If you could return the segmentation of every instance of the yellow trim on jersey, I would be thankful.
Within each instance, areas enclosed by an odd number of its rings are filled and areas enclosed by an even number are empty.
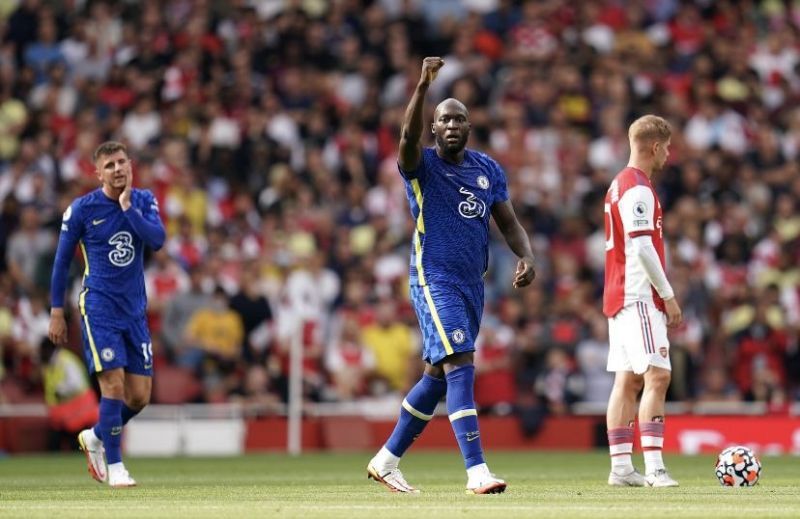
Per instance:
[[[83,317],[84,322],[92,356],[94,367],[96,372],[100,372],[103,370],[91,330],[85,306],[85,296],[88,291],[88,288],[84,288],[81,292],[79,298],[79,304],[80,312]]]
[[[412,179],[411,184],[415,197],[419,211],[416,223],[418,232],[425,233],[425,230],[422,209],[423,209],[423,198],[420,185],[418,179]]]
[[[414,239],[415,252],[418,281],[421,286],[426,286],[425,277],[423,271],[421,238],[420,238],[418,229],[416,230],[413,237]]]
[[[414,193],[419,212],[416,222],[416,229],[413,237],[415,250],[417,275],[419,284],[422,286],[426,285],[422,263],[422,250],[420,233],[425,234],[425,229],[423,215],[423,198],[418,179],[412,179],[411,182],[412,189]]]
[[[417,410],[410,405],[405,398],[402,403],[402,407],[411,414],[417,418],[426,421],[430,421],[433,417],[432,413],[431,415],[425,414]]]
[[[476,409],[465,409],[456,412],[449,415],[449,421],[453,422],[459,419],[469,416],[477,416],[477,412]]]
[[[84,277],[88,277],[89,275],[89,267],[88,254],[87,254],[85,246],[82,240],[78,242],[83,255],[85,267],[84,270]]]
[[[449,341],[435,306],[431,295],[429,286],[425,285],[422,288],[437,330],[442,341],[447,355],[452,355],[454,351]]]

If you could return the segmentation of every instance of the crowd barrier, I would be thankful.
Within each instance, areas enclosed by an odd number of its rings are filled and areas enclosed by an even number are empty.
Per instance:
[[[238,405],[194,405],[174,406],[156,405],[150,407],[126,427],[123,445],[128,456],[224,456],[255,452],[282,452],[287,450],[287,420],[285,416],[259,416]],[[800,403],[779,414],[754,414],[752,406],[736,415],[718,413],[726,408],[706,409],[710,414],[672,414],[668,416],[664,447],[667,452],[689,454],[715,453],[727,445],[744,444],[765,455],[800,454]],[[480,421],[482,442],[488,450],[560,450],[583,451],[606,447],[605,420],[601,414],[548,416],[535,434],[527,434],[515,416],[483,416]],[[383,412],[372,412],[369,408],[348,406],[310,407],[302,423],[302,451],[376,450],[388,436],[395,421],[384,405]],[[47,415],[45,406],[26,405],[22,406],[0,406],[0,450],[11,454],[45,451],[47,443]],[[454,449],[453,434],[446,416],[436,416],[415,444],[414,449]]]

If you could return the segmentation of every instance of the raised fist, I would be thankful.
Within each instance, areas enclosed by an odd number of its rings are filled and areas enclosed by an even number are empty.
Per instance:
[[[427,57],[423,59],[422,70],[420,81],[423,83],[428,84],[433,82],[442,66],[444,65],[444,60],[439,57]]]

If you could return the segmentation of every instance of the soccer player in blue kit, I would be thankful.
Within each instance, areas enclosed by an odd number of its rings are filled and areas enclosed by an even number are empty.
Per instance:
[[[79,298],[84,355],[90,372],[96,374],[101,392],[99,421],[93,428],[82,431],[78,437],[79,445],[86,455],[90,474],[98,481],[115,488],[134,487],[136,483],[126,470],[121,457],[121,434],[123,426],[146,406],[150,399],[153,369],[152,344],[145,316],[146,300],[143,266],[144,245],[159,250],[165,241],[165,230],[160,218],[157,202],[150,191],[132,188],[132,165],[124,143],[109,141],[100,145],[94,153],[94,163],[101,187],[75,200],[65,211],[52,274],[50,338],[55,344],[66,344],[67,330],[63,307],[68,271],[76,246],[80,245],[85,265],[82,288]]]
[[[474,350],[484,305],[483,277],[488,265],[489,217],[493,216],[510,249],[519,257],[513,284],[515,288],[528,286],[535,277],[534,262],[528,236],[516,217],[508,195],[505,173],[495,161],[486,155],[466,148],[470,127],[467,108],[456,99],[446,99],[436,107],[431,130],[435,137],[435,148],[422,148],[424,96],[444,63],[440,57],[426,57],[423,62],[421,76],[405,113],[399,148],[398,167],[404,179],[412,216],[416,223],[410,260],[410,292],[423,336],[424,375],[403,400],[397,425],[386,443],[367,465],[368,476],[396,492],[419,492],[405,480],[398,466],[401,457],[432,418],[437,403],[445,394],[448,416],[467,468],[467,494],[502,493],[507,484],[491,473],[484,459],[474,398]]]

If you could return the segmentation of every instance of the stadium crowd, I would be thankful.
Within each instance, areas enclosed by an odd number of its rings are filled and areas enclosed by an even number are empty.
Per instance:
[[[169,234],[165,248],[146,257],[149,315],[156,357],[154,403],[244,401],[269,413],[286,400],[289,347],[294,339],[304,347],[304,391],[309,401],[345,401],[406,391],[421,369],[416,319],[407,298],[408,255],[413,227],[396,161],[399,124],[424,55],[443,55],[445,64],[429,95],[431,106],[448,95],[459,98],[471,109],[471,147],[486,151],[505,167],[515,209],[534,242],[539,274],[532,287],[517,291],[511,287],[515,258],[495,240],[486,281],[487,303],[478,349],[476,399],[483,410],[534,417],[542,413],[568,413],[575,402],[606,402],[613,378],[605,370],[608,325],[601,311],[605,246],[603,200],[610,179],[627,163],[627,124],[645,112],[667,116],[675,128],[670,160],[656,184],[666,212],[663,229],[668,249],[668,272],[686,319],[672,334],[672,401],[757,401],[778,412],[800,397],[800,165],[800,3],[787,1],[623,1],[399,0],[75,1],[23,0],[3,3],[0,21],[0,402],[42,401],[44,390],[65,398],[86,385],[48,382],[45,374],[76,371],[43,366],[70,357],[40,353],[48,328],[50,275],[61,216],[71,200],[98,186],[90,155],[102,140],[127,142],[134,160],[135,186],[155,192]],[[71,350],[81,352],[76,307],[83,261],[78,253],[72,267]]]

